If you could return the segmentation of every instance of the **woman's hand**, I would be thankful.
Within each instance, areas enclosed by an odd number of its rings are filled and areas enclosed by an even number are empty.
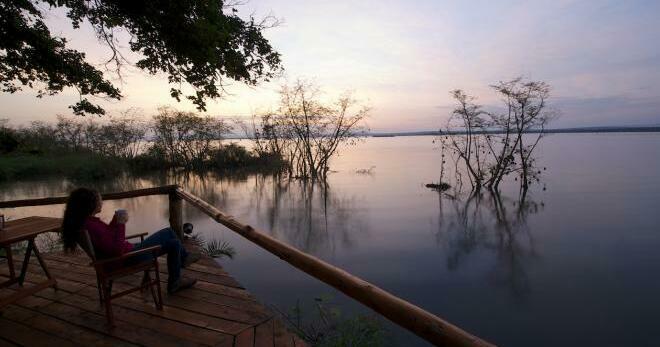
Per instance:
[[[118,223],[122,224],[126,224],[129,218],[128,213],[127,211],[123,209],[120,209],[115,211],[115,214],[113,218]]]

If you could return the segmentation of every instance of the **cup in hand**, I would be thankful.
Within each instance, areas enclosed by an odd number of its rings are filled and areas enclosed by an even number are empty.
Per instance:
[[[115,215],[117,222],[124,224],[128,221],[128,214],[127,210],[123,209],[119,209],[115,211]]]

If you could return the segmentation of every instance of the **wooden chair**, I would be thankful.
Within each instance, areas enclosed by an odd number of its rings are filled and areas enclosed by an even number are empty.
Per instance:
[[[106,315],[110,327],[114,327],[114,320],[111,305],[111,300],[134,292],[140,290],[145,290],[148,286],[157,309],[162,310],[163,305],[161,292],[159,272],[157,259],[160,254],[161,246],[153,246],[125,253],[118,257],[99,259],[97,258],[87,230],[83,230],[80,234],[80,238],[77,243],[91,259],[91,264],[95,270],[97,278],[97,284],[101,305],[105,305]],[[114,280],[124,277],[133,275],[140,272],[143,272],[142,282],[139,286],[125,290],[112,295],[112,285]],[[151,259],[136,261],[130,261],[146,254],[152,254]],[[140,237],[143,242],[146,233],[142,233],[125,237],[128,239]],[[152,280],[150,273],[153,269],[155,273],[155,279]]]

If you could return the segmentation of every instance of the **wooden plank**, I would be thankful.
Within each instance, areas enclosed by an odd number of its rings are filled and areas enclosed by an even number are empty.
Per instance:
[[[113,300],[113,310],[117,319],[117,329],[109,330],[105,325],[105,315],[99,303],[94,270],[81,257],[50,253],[44,255],[53,274],[58,280],[60,290],[47,289],[19,302],[19,308],[35,311],[40,318],[23,318],[36,320],[44,330],[58,325],[51,320],[61,320],[61,324],[75,326],[80,330],[101,336],[105,335],[143,345],[155,345],[157,341],[145,336],[149,330],[152,335],[162,335],[158,341],[167,340],[180,342],[184,345],[243,345],[250,339],[249,347],[255,342],[254,326],[270,320],[260,331],[261,341],[270,341],[265,337],[270,330],[270,340],[284,346],[293,346],[294,337],[283,328],[280,321],[276,323],[271,312],[260,304],[246,290],[202,281],[194,288],[166,297],[164,311],[156,311],[150,296],[147,302],[139,292]],[[141,273],[115,282],[114,291],[120,291],[138,283],[141,278]],[[27,282],[43,280],[45,276],[35,267],[29,267]],[[204,271],[193,271],[212,278],[218,275],[216,271],[205,269],[205,264],[200,266]],[[138,329],[132,332],[118,332],[121,325]]]
[[[198,262],[196,263],[191,264],[185,269],[192,271],[204,272],[207,273],[219,275],[230,275],[225,271],[224,271],[222,267],[218,264],[214,266],[210,266],[202,264]],[[164,264],[165,263],[165,259],[163,259]]]
[[[118,319],[115,320],[116,327],[111,329],[107,327],[107,322],[104,316],[101,314],[82,309],[74,305],[56,302],[45,307],[43,312],[60,317],[66,317],[68,322],[81,326],[115,337],[135,343],[148,346],[163,346],[167,347],[186,346],[197,346],[200,344],[166,334],[164,331],[148,329],[138,325],[128,323]]]
[[[202,282],[198,282],[192,291],[199,293],[209,302],[218,305],[223,305],[241,309],[261,317],[267,313],[263,310],[259,310],[259,306],[247,292],[243,291],[238,291],[233,288],[227,287],[220,285]],[[51,262],[50,268],[52,273],[58,278],[76,282],[81,282],[91,286],[96,287],[96,278],[93,271],[86,267],[76,265],[67,263],[61,263]],[[141,273],[114,281],[117,283],[124,283],[137,285],[141,279]],[[213,297],[214,292],[219,292],[230,296],[239,297],[235,300],[230,297],[225,298],[223,302],[220,296]],[[238,304],[236,300],[244,300],[249,299],[245,306]],[[192,297],[188,290],[179,294],[186,297]],[[234,314],[235,310],[230,313],[226,313],[227,310],[222,310],[219,314]],[[162,282],[166,284],[166,279],[161,278]],[[204,294],[205,289],[209,294]],[[238,317],[244,317],[240,313]],[[221,319],[227,316],[220,316]]]
[[[46,288],[51,287],[55,285],[55,280],[47,280],[47,281],[36,284],[29,286],[22,287],[21,289],[16,291],[11,295],[4,297],[0,300],[0,309],[23,298],[28,297]]]
[[[240,289],[244,289],[244,287],[237,282],[234,278],[226,275],[217,275],[208,273],[193,271],[188,271],[184,269],[181,275],[203,281]],[[54,268],[70,270],[84,274],[95,274],[94,269],[88,265],[82,265],[74,263],[56,262],[52,262],[52,267],[49,262],[49,268]],[[168,276],[167,266],[159,266],[159,271],[161,274],[161,279],[167,280]],[[54,260],[58,259],[49,255],[46,259]]]
[[[273,319],[274,329],[274,347],[295,347],[295,343],[294,343],[292,334],[288,332],[284,324],[278,319]]]
[[[220,295],[225,298],[223,304],[234,307],[241,306],[240,301],[247,301],[252,302],[244,304],[247,309],[251,308],[260,307],[261,305],[257,303],[255,298],[243,289],[216,284],[202,281],[197,283],[191,290],[206,300],[212,300],[213,296]],[[82,266],[69,263],[63,264],[53,264],[51,267],[53,272],[58,276],[70,279],[75,279],[90,284],[96,285],[96,277],[91,277],[94,272],[89,266]],[[136,284],[141,278],[140,275],[135,275],[125,282]],[[59,257],[54,257],[50,255],[46,257],[52,261],[61,259]],[[59,269],[68,269],[74,271],[60,272],[55,272]],[[180,293],[184,296],[190,296],[189,290]],[[221,303],[220,298],[216,296],[216,300],[211,302]],[[165,282],[164,275],[160,278]],[[85,278],[75,274],[82,274]],[[73,268],[66,264],[71,264]]]
[[[168,296],[166,300],[166,305],[204,314],[210,316],[253,325],[262,322],[271,316],[261,313],[255,313],[220,305],[210,303],[198,300],[186,298],[174,295],[175,296]]]
[[[32,328],[24,324],[18,323],[4,317],[0,316],[0,336],[16,344],[20,345],[33,346],[38,347],[42,346],[46,347],[51,346],[61,346],[65,347],[70,346],[81,346],[72,342],[54,335],[43,332]]]
[[[131,309],[139,310],[143,312],[188,324],[209,329],[228,334],[235,334],[243,330],[249,326],[247,324],[210,316],[192,311],[171,306],[167,306],[167,300],[165,303],[166,309],[162,311],[156,310],[150,297],[148,302],[144,301],[139,292],[135,294],[113,300],[113,307],[116,305]],[[63,279],[59,279],[60,287],[59,291],[48,290],[39,294],[43,297],[63,302],[66,302],[66,296],[72,292],[85,296],[93,302],[98,303],[98,292],[96,287],[91,285],[87,285]],[[118,291],[129,288],[126,284],[119,282],[115,282],[114,289]],[[29,300],[38,300],[38,297],[30,297]]]
[[[292,334],[295,347],[308,347],[308,344],[301,338],[294,334]]]
[[[15,343],[5,339],[1,336],[0,337],[0,347],[10,347],[21,346]]]
[[[238,300],[236,303],[221,302],[218,298],[223,296],[216,296],[212,303],[219,305],[230,306],[236,309],[245,310],[247,314],[251,314],[260,317],[268,316],[270,312],[253,301],[244,301],[226,296],[224,300]],[[205,301],[195,297],[199,294],[202,299],[205,298],[214,297],[214,293],[209,293],[192,288],[176,294],[178,296],[195,300],[195,304],[191,306],[186,306],[185,300],[176,300],[173,305],[181,304],[187,311],[179,310],[182,315],[184,311],[193,314],[198,314],[191,310],[200,305],[199,301]],[[235,332],[237,330],[242,330],[245,326],[234,321],[224,320],[220,321],[218,320],[214,322],[225,331]],[[95,286],[90,285],[82,290],[78,294],[86,295],[94,298],[98,298],[97,290]],[[116,291],[127,289],[126,282],[122,281],[116,281],[113,289]],[[157,315],[161,315],[163,311],[158,311],[151,307]],[[132,296],[141,300],[139,292]],[[228,315],[236,316],[235,311],[231,311]],[[240,305],[240,302],[246,302],[247,306]],[[173,301],[168,300],[164,303],[167,305]],[[198,315],[202,317],[212,318],[205,315]],[[172,309],[177,310],[175,306],[170,305]],[[230,323],[232,324],[217,324],[222,322]],[[140,280],[137,276],[134,280]],[[216,305],[210,305],[214,307]],[[70,272],[68,275],[71,276]]]
[[[249,327],[251,328],[246,329],[240,333],[235,337],[234,346],[235,347],[253,347],[254,345],[254,331],[255,331],[254,327]]]
[[[49,266],[51,273],[57,278],[61,278],[66,279],[77,282],[89,284],[96,285],[96,276],[93,271],[85,271],[71,267],[71,264],[67,264],[59,263],[52,262]],[[29,274],[34,274],[33,269],[28,271]]]
[[[253,312],[268,312],[263,305],[255,301],[242,299],[197,289],[194,287],[177,293],[177,295],[189,298],[196,299],[211,303],[237,308],[241,308]]]
[[[203,289],[193,288],[177,294],[181,296],[208,302],[214,307],[218,305],[226,306],[231,310],[219,310],[220,318],[225,318],[229,315],[242,319],[246,319],[245,314],[256,316],[260,319],[269,315],[269,312],[260,305],[251,299],[248,301],[242,299],[248,296],[242,295],[238,298],[219,295],[212,292],[204,292],[203,288],[219,291],[223,293],[229,292],[236,295],[235,291],[227,290],[226,287],[222,288],[217,285],[211,288],[203,282],[199,282],[196,286]],[[76,281],[85,283],[91,286],[96,286],[96,279],[88,267],[81,266],[73,264],[51,262],[51,270],[55,276],[68,280]],[[137,285],[141,279],[141,274],[138,274],[114,281],[118,284],[123,283]],[[246,321],[237,320],[240,322],[252,322],[255,320],[249,319]],[[245,312],[237,313],[232,308]],[[177,305],[178,301],[172,304]],[[166,278],[161,280],[165,282]],[[200,305],[196,305],[195,307],[200,307]]]
[[[150,329],[158,333],[164,339],[178,338],[186,341],[204,345],[224,345],[231,344],[232,338],[230,335],[221,333],[213,330],[201,328],[196,326],[185,324],[158,316],[150,315],[140,311],[131,309],[118,305],[113,305],[113,313],[116,321],[120,320],[131,325],[140,327]],[[88,297],[77,294],[71,294],[65,300],[57,301],[65,304],[70,305],[86,311],[102,314],[103,311],[98,302]]]
[[[82,287],[87,286],[85,283],[83,283],[67,280],[69,279],[64,279],[60,277],[58,280],[58,289],[61,289],[67,292],[74,292],[81,289]],[[32,269],[28,268],[28,272],[26,276],[26,283],[35,283],[47,280],[47,277],[42,273],[37,273]],[[0,266],[0,276],[3,271]]]
[[[234,297],[239,299],[246,300],[256,301],[256,299],[248,292],[244,289],[239,288],[229,287],[222,285],[212,283],[204,282],[198,282],[195,286],[196,289],[224,295]]]
[[[257,326],[255,330],[255,340],[254,347],[274,347],[274,333],[273,320],[271,319]]]
[[[168,333],[160,333],[165,338],[179,337],[183,340],[205,345],[230,345],[232,340],[232,336],[216,331],[188,325],[160,317],[150,317],[140,312],[115,305],[113,301],[113,311],[117,319],[130,323],[137,327],[152,329],[154,332],[162,330]],[[69,293],[63,296],[62,291],[47,291],[36,294],[41,297],[51,299],[55,302],[75,307],[81,310],[92,313],[97,313],[102,317],[103,311],[98,303],[97,297],[85,297],[77,294]],[[240,331],[245,326],[236,326],[234,331]],[[98,294],[94,288],[91,292]],[[106,328],[100,331],[106,333]],[[50,307],[43,310],[49,311]],[[35,297],[31,297],[28,299],[35,299]]]
[[[79,327],[69,323],[62,319],[47,315],[38,311],[25,308],[21,306],[13,306],[3,310],[3,316],[11,320],[20,322],[33,328],[85,346],[114,347],[129,347],[138,345],[132,343],[99,333],[89,329]]]
[[[90,259],[85,254],[79,251],[71,254],[65,254],[61,252],[56,252],[44,254],[48,259],[55,260],[67,263],[71,263],[79,265],[90,265]],[[199,261],[190,265],[185,269],[188,271],[193,271],[207,273],[211,274],[228,276],[229,274],[225,271],[223,269],[220,264],[215,263],[212,259],[210,265],[204,258]],[[166,257],[163,256],[158,258],[159,265],[166,266],[167,262]],[[184,246],[188,246],[185,243]]]
[[[119,298],[113,301],[113,307],[115,305],[139,311],[171,320],[227,334],[234,335],[250,326],[249,325],[205,315],[194,312],[181,309],[166,304],[163,310],[157,310],[154,306],[152,302],[146,302],[136,294]],[[86,296],[91,300],[98,299],[98,294],[95,288],[89,287],[77,293]]]

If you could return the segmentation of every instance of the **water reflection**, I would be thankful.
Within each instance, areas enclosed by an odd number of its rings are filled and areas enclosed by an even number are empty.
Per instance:
[[[354,197],[350,197],[340,194],[335,194],[327,183],[317,183],[301,180],[280,180],[271,176],[254,176],[253,191],[248,196],[250,200],[248,207],[254,212],[254,220],[263,221],[265,230],[271,231],[272,235],[289,243],[295,247],[314,254],[335,253],[337,249],[349,249],[353,247],[358,237],[364,236],[368,229],[367,220],[364,216],[365,210],[359,208]]]
[[[438,199],[439,212],[437,228],[435,235],[437,243],[445,249],[447,269],[458,272],[470,257],[478,257],[486,253],[494,258],[490,272],[489,279],[497,285],[507,286],[515,299],[524,299],[531,291],[528,269],[533,261],[538,257],[532,233],[527,224],[527,217],[544,209],[544,203],[534,201],[524,195],[517,199],[513,199],[491,192],[472,192],[465,199],[447,194],[439,194]]]

